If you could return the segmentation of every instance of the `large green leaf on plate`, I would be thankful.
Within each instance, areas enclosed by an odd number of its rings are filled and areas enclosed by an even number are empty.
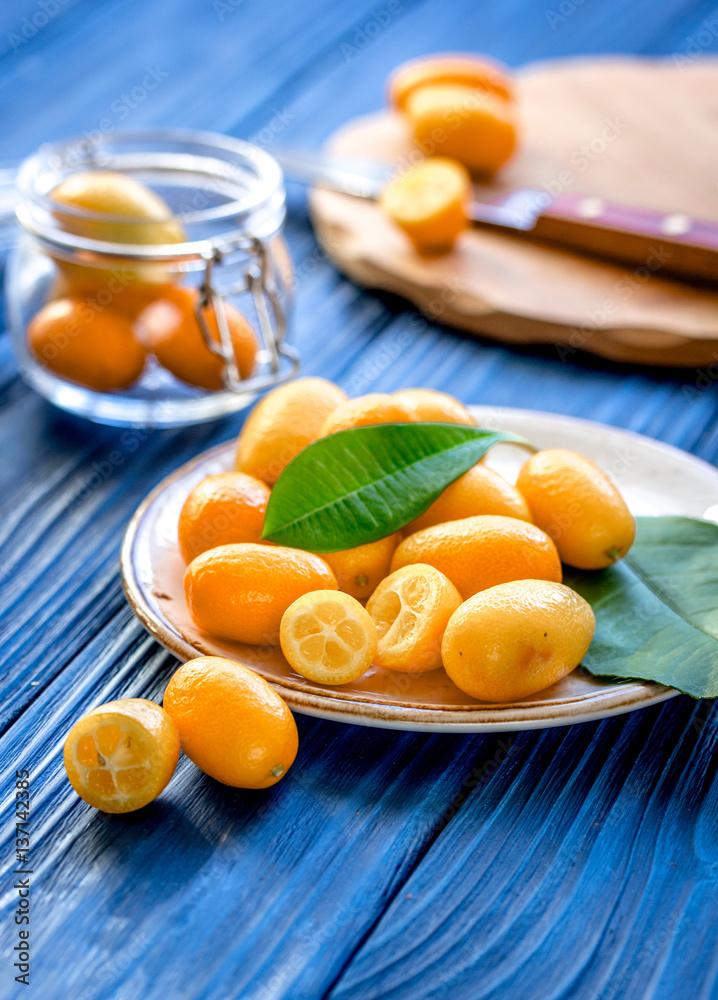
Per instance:
[[[263,538],[285,545],[319,553],[337,551],[375,541],[401,528],[423,512],[448,485],[481,459],[491,446],[501,442],[509,442],[531,447],[524,439],[510,432],[487,430],[465,425],[417,422],[368,426],[338,432],[310,444],[283,471],[272,491],[265,518]]]
[[[605,571],[590,573],[566,570],[565,583],[581,593],[592,606],[597,620],[596,634],[582,664],[594,675],[654,680],[698,698],[718,696],[718,524],[674,516],[638,518],[636,540],[626,559]]]

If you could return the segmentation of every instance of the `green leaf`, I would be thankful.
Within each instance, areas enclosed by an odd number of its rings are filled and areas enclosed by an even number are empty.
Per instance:
[[[592,606],[597,620],[596,634],[582,664],[594,675],[651,680],[675,688],[697,698],[718,696],[718,524],[673,516],[637,518],[637,539],[625,560],[606,570],[589,574],[567,569],[564,582],[584,596]]]
[[[267,509],[262,537],[280,544],[315,552],[333,552],[375,541],[399,529],[424,512],[448,485],[474,465],[495,443],[510,442],[532,448],[523,438],[510,432],[492,431],[465,425],[417,422],[360,427],[335,433],[310,444],[283,471],[273,489]]]

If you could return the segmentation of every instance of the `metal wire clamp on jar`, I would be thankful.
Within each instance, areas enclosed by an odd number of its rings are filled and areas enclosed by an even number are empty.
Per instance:
[[[84,139],[44,146],[20,165],[17,182],[20,235],[8,263],[6,281],[10,323],[21,372],[32,387],[58,406],[98,422],[130,426],[174,426],[204,421],[248,406],[259,391],[290,379],[299,371],[299,355],[286,341],[292,282],[291,262],[282,235],[286,209],[282,173],[276,161],[261,149],[231,137],[187,130],[159,129],[107,134],[97,141]],[[140,279],[137,286],[159,295],[163,288],[179,286],[199,289],[194,309],[205,346],[222,361],[221,389],[208,392],[174,377],[151,356],[138,380],[127,388],[102,392],[63,378],[42,364],[28,346],[27,331],[33,316],[53,297],[68,275],[91,275],[94,283],[84,300],[95,310],[113,309],[112,276],[123,271]],[[164,199],[187,239],[171,244],[96,239],[76,233],[85,224],[110,224],[124,236],[157,222],[62,208],[78,218],[75,232],[68,232],[58,221],[58,206],[50,195],[60,182],[76,174],[96,170],[126,173],[141,181]],[[252,311],[259,343],[254,374],[242,378],[229,329],[227,304]],[[213,309],[219,337],[212,336],[206,320],[206,307]]]

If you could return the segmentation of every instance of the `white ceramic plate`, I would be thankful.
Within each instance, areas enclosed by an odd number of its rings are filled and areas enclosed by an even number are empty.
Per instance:
[[[177,547],[177,523],[181,506],[192,487],[205,476],[231,468],[235,442],[228,442],[200,455],[165,479],[141,504],[127,529],[121,559],[123,583],[129,603],[147,630],[183,661],[206,653],[239,659],[262,674],[297,712],[342,722],[416,731],[472,732],[516,730],[557,726],[603,718],[642,708],[675,696],[677,691],[657,684],[640,682],[616,683],[594,678],[579,669],[557,684],[529,698],[504,705],[477,702],[457,689],[442,670],[413,675],[372,668],[355,683],[335,688],[310,683],[291,670],[278,649],[218,641],[198,631],[189,617],[183,594],[184,564]],[[480,426],[522,433],[538,447],[568,447],[591,457],[615,479],[634,515],[678,514],[718,520],[718,470],[686,453],[639,435],[587,421],[526,410],[472,407]],[[513,480],[527,453],[512,446],[499,446],[492,450],[486,463]]]

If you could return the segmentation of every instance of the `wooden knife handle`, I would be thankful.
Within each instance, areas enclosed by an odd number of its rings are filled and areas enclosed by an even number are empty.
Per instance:
[[[718,222],[695,219],[681,213],[665,213],[617,204],[598,197],[569,193],[558,195],[538,219],[529,236],[630,264],[638,273],[676,275],[686,279],[718,283]]]

